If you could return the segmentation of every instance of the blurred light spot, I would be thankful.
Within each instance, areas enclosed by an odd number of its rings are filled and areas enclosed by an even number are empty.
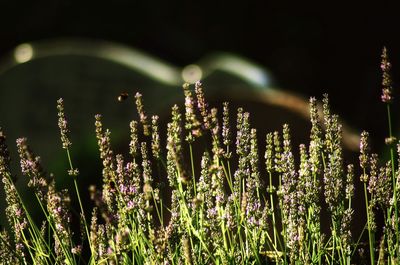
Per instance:
[[[239,57],[231,56],[222,56],[219,60],[217,66],[213,66],[217,69],[221,69],[227,72],[234,74],[255,85],[264,87],[269,86],[271,82],[270,78],[268,74],[265,70],[246,60]]]
[[[14,51],[14,57],[17,63],[24,63],[32,59],[33,55],[34,54],[32,45],[25,43],[26,44],[22,44],[16,47]]]
[[[191,84],[201,80],[203,73],[201,69],[198,65],[192,64],[187,66],[182,70],[182,77],[184,81]]]
[[[179,75],[181,72],[171,65],[154,58],[142,52],[135,50],[135,49],[117,45],[104,45],[106,46],[101,46],[96,49],[91,48],[91,49],[87,51],[85,49],[85,55],[90,54],[90,55],[108,60],[124,65],[149,77],[164,83],[175,86],[181,84],[182,81]]]

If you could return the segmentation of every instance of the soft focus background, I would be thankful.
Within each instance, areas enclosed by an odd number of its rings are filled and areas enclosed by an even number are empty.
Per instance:
[[[47,168],[52,172],[65,167],[65,155],[59,146],[55,100],[63,96],[72,131],[73,154],[87,185],[100,179],[99,161],[96,157],[93,118],[94,113],[104,113],[105,127],[111,127],[117,150],[123,150],[128,142],[128,121],[135,117],[133,101],[120,104],[115,100],[119,93],[141,91],[150,114],[162,112],[164,119],[173,101],[182,99],[179,86],[163,83],[154,78],[113,62],[83,55],[44,58],[21,64],[13,62],[16,47],[23,43],[42,43],[41,52],[66,45],[62,40],[85,40],[85,51],[99,49],[98,41],[106,41],[149,54],[165,62],[178,71],[188,65],[206,60],[219,52],[227,52],[247,59],[266,71],[273,81],[266,86],[305,99],[313,95],[321,99],[324,92],[329,94],[333,110],[356,132],[366,129],[371,132],[375,151],[382,152],[381,146],[387,130],[385,107],[380,102],[380,56],[383,45],[388,48],[393,67],[392,71],[396,98],[400,95],[396,89],[400,87],[400,29],[398,25],[398,9],[389,1],[361,4],[306,4],[302,1],[287,3],[283,1],[241,1],[238,5],[231,1],[134,1],[130,0],[100,1],[46,0],[42,1],[0,1],[0,125],[9,136],[9,145],[13,145],[16,137],[27,136],[37,154],[41,155]],[[253,85],[238,78],[234,75],[217,71],[203,80],[205,88],[215,92],[209,98],[219,104],[221,97],[235,99],[235,105],[243,105],[251,111],[260,131],[278,129],[283,122],[291,122],[295,136],[295,144],[305,139],[308,128],[303,118],[284,108],[272,108],[266,104],[249,100],[244,97]],[[394,128],[400,133],[398,110],[398,106],[394,110]],[[16,165],[15,148],[12,147],[15,169]],[[237,88],[233,97],[232,86]],[[240,92],[244,96],[240,102]]]
[[[279,87],[306,96],[320,96],[325,92],[329,93],[335,109],[341,116],[355,127],[371,130],[376,130],[385,125],[383,117],[384,108],[378,103],[380,89],[379,56],[384,44],[388,47],[393,64],[394,85],[399,84],[400,32],[398,25],[398,10],[393,1],[377,1],[359,4],[350,2],[344,4],[312,3],[281,1],[242,1],[238,3],[222,1],[132,1],[128,0],[100,1],[49,0],[39,1],[2,1],[0,3],[0,59],[20,43],[63,37],[83,37],[113,41],[137,48],[178,66],[182,67],[197,61],[215,51],[228,51],[250,59],[268,69],[275,78]]]

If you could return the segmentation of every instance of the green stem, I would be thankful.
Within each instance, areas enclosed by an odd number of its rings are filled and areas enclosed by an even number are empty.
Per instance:
[[[282,229],[283,237],[283,246],[284,260],[284,264],[287,264],[287,243],[286,230],[285,219],[287,218],[283,213],[282,211],[283,207],[283,202],[282,197],[278,199],[279,201],[280,208]],[[283,176],[279,175],[279,190],[283,189],[282,188],[282,177]]]
[[[337,237],[335,224],[333,224],[332,239],[332,257],[331,262],[333,263],[331,263],[332,265],[335,260],[335,256],[336,242],[336,237]],[[332,221],[333,223],[333,220]]]
[[[48,222],[48,223],[57,239],[60,243],[60,246],[63,252],[70,263],[70,264],[74,264],[72,262],[73,258],[71,256],[70,250],[66,250],[65,246],[61,240],[57,229],[54,227],[53,223],[52,218],[46,211],[40,199],[37,194],[36,192],[35,194],[36,198],[42,210],[45,215]]]
[[[364,184],[364,192],[366,208],[367,219],[368,229],[369,244],[370,254],[370,259],[371,265],[373,265],[375,264],[374,253],[374,242],[375,242],[373,230],[372,232],[371,227],[371,222],[369,212],[369,205],[368,200],[367,187],[365,181]],[[365,173],[365,168],[364,170],[364,175]]]
[[[393,195],[393,197],[395,220],[399,220],[398,206],[397,199],[397,184],[395,168],[395,160],[394,151],[392,146],[390,146],[390,153],[391,163],[392,175]],[[392,138],[393,134],[391,116],[390,104],[386,104],[387,108],[388,125],[389,133],[389,137]],[[396,242],[395,249],[398,249],[400,239],[399,236],[399,229],[395,229],[396,238]],[[396,227],[398,227],[398,223],[397,221]],[[389,215],[388,218],[390,218]]]
[[[195,171],[194,162],[193,153],[193,149],[192,144],[189,144],[190,156],[191,165],[192,175],[193,186],[194,196],[196,196],[196,184]]]
[[[272,174],[273,173],[269,172],[269,185],[270,199],[272,215],[273,231],[274,245],[276,248],[277,244],[277,231],[276,224],[275,213],[274,206],[273,193],[272,193],[274,186],[273,188],[272,179]]]
[[[75,189],[77,196],[78,201],[80,209],[84,223],[85,231],[88,241],[91,252],[93,253],[93,247],[90,238],[90,234],[89,232],[85,214],[79,190],[76,178],[76,176],[73,176],[73,180]],[[67,147],[66,152],[67,150],[67,155],[70,168],[71,171],[74,170],[70,153],[69,149]]]
[[[22,199],[21,195],[16,188],[14,184],[11,185],[14,185],[15,191],[19,201],[20,202],[27,219],[28,219],[28,222],[31,229],[29,229],[31,235],[34,239],[36,243],[40,245],[40,242],[43,243],[44,245],[50,253],[51,256],[55,259],[54,253],[50,251],[50,244],[46,242],[46,241],[38,228],[33,220]],[[13,181],[10,174],[6,174],[6,176],[7,180],[11,183],[13,183]],[[22,233],[22,237],[23,236],[25,240],[24,244],[29,248],[29,245],[24,233]],[[46,215],[45,211],[42,212]],[[39,239],[40,241],[39,243],[38,241]],[[35,195],[37,196],[36,192]]]

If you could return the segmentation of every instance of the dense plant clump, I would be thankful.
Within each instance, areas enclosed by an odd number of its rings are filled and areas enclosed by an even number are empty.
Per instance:
[[[391,156],[388,162],[381,162],[376,154],[369,152],[367,131],[361,134],[359,167],[344,164],[342,145],[342,129],[337,115],[331,113],[327,94],[322,101],[323,117],[319,117],[318,102],[314,97],[309,100],[311,127],[309,143],[300,145],[298,154],[293,151],[290,127],[285,123],[281,132],[266,132],[265,143],[258,143],[257,134],[262,133],[251,127],[250,114],[241,108],[236,111],[236,126],[232,128],[231,115],[228,102],[223,104],[222,113],[207,104],[201,83],[197,81],[193,91],[187,83],[183,87],[185,99],[183,111],[176,104],[172,108],[171,120],[167,125],[166,138],[160,137],[159,116],[147,117],[141,94],[137,93],[135,97],[139,120],[130,122],[129,155],[115,154],[112,148],[110,131],[104,128],[101,115],[95,115],[95,131],[102,163],[103,188],[90,187],[90,195],[95,205],[90,217],[85,211],[78,189],[79,170],[73,166],[72,148],[62,99],[57,101],[58,117],[62,146],[65,150],[69,166],[67,173],[73,179],[80,210],[72,214],[71,201],[67,190],[57,190],[54,176],[46,174],[41,166],[40,159],[30,148],[26,138],[16,139],[22,174],[28,178],[28,186],[33,189],[39,206],[45,217],[43,224],[36,224],[26,207],[15,185],[16,180],[10,171],[10,158],[4,133],[0,128],[0,172],[6,196],[6,212],[11,230],[0,232],[0,264],[321,264],[353,264],[363,233],[368,234],[368,264],[399,264],[400,251],[399,200],[400,172],[397,159],[400,155],[400,145],[392,133],[390,117],[390,105],[393,100],[389,61],[384,48],[381,67],[383,75],[381,100],[386,104],[389,117],[389,135],[385,141],[389,147]],[[350,229],[355,209],[352,203],[357,171],[363,186],[366,214],[365,227],[361,235],[354,235]],[[321,205],[326,205],[329,216],[329,233],[322,231],[321,218]],[[201,141],[202,154],[199,166],[194,158],[194,143]],[[73,231],[71,224],[73,219],[81,220],[81,232]],[[378,215],[383,217],[384,228],[380,230],[376,221]],[[167,182],[163,190],[159,184],[165,175]],[[265,154],[260,155],[260,144],[265,144]]]

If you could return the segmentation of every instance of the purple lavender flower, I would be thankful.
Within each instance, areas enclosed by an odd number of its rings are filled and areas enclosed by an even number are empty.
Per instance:
[[[217,110],[216,108],[212,108],[210,112],[210,128],[212,139],[212,151],[215,156],[220,157],[222,156],[224,152],[222,148],[221,147],[219,130],[220,132],[220,126],[218,120],[217,114]]]
[[[23,206],[21,201],[17,190],[14,184],[15,180],[12,177],[10,170],[10,158],[8,149],[6,143],[6,138],[1,128],[0,129],[0,176],[4,185],[4,189],[5,193],[7,206],[6,207],[6,213],[7,219],[13,231],[17,257],[19,257],[23,260],[25,260],[26,253],[25,252],[25,245],[23,244],[24,232],[28,226],[28,224]],[[10,251],[8,258],[12,259]],[[4,255],[0,255],[0,258],[5,257]]]
[[[208,105],[205,100],[205,99],[201,81],[199,81],[195,83],[195,92],[197,99],[197,106],[200,113],[203,119],[203,123],[204,129],[209,129],[210,127],[210,118],[208,109]]]
[[[176,187],[178,181],[185,183],[190,180],[189,179],[183,165],[182,142],[181,138],[182,136],[181,115],[178,106],[174,105],[172,108],[172,120],[167,126],[167,173],[169,182],[172,187]],[[179,175],[179,179],[177,178]]]
[[[189,84],[187,84],[187,83],[183,85],[183,89],[185,97],[185,128],[188,130],[188,134],[185,140],[191,143],[197,138],[200,137],[202,133],[200,128],[201,124],[200,123],[197,119],[195,112],[195,107],[194,109],[195,102],[193,97],[192,92],[189,88]]]
[[[153,157],[158,160],[160,159],[161,155],[160,139],[158,123],[159,118],[157,115],[153,115],[155,116],[152,116],[152,139],[151,143],[152,153]]]
[[[304,210],[300,206],[304,201],[299,200],[300,195],[297,189],[299,182],[298,175],[295,169],[294,158],[291,147],[290,131],[288,124],[283,124],[283,151],[281,157],[280,171],[282,174],[282,183],[281,192],[283,197],[282,200],[282,221],[285,227],[285,232],[284,236],[289,249],[289,254],[291,259],[294,260],[298,259],[300,250],[300,236],[298,228],[300,223],[301,216],[304,215]]]
[[[148,123],[147,115],[146,114],[144,110],[144,108],[142,96],[140,93],[136,93],[135,95],[137,111],[139,115],[140,121],[143,127],[143,132],[145,136],[149,136],[150,134],[150,126]]]
[[[229,120],[229,104],[228,102],[224,102],[223,105],[223,119],[222,132],[222,136],[223,144],[226,146],[227,150],[226,156],[228,159],[231,155],[229,152],[229,147],[231,143],[231,134]]]
[[[20,262],[19,258],[22,259],[22,256],[18,257],[17,254],[14,250],[9,242],[11,242],[11,240],[7,232],[5,231],[0,231],[0,260],[5,264],[18,264],[18,262]]]
[[[71,143],[68,137],[69,130],[68,129],[67,125],[67,121],[65,117],[64,111],[64,107],[63,100],[61,97],[58,101],[57,99],[58,118],[58,126],[60,130],[61,136],[62,146],[64,149],[68,149],[71,145]]]
[[[347,174],[345,188],[345,196],[347,200],[351,199],[354,195],[354,166],[351,164],[350,163],[347,167]]]
[[[264,154],[266,169],[269,174],[272,174],[274,171],[274,152],[273,139],[273,135],[272,133],[268,133],[266,136],[266,147],[265,156]]]
[[[323,148],[322,143],[321,134],[322,134],[319,121],[319,117],[318,112],[317,103],[315,98],[310,98],[310,114],[311,126],[312,126],[310,134],[310,143],[309,147],[310,159],[309,157],[310,165],[310,170],[313,175],[320,173],[321,169],[321,158],[320,160],[321,149]]]
[[[360,167],[364,170],[366,170],[368,163],[368,155],[369,149],[368,140],[369,136],[368,132],[364,131],[361,133],[360,148],[360,154],[359,158],[360,162]]]
[[[49,186],[47,194],[47,207],[48,213],[53,223],[55,230],[54,238],[55,242],[55,247],[56,258],[59,263],[69,258],[65,254],[64,249],[72,249],[71,241],[72,233],[70,230],[70,226],[71,218],[69,213],[69,209],[70,199],[66,189],[61,192],[57,192],[55,188],[55,184],[53,181]]]
[[[129,152],[132,157],[133,158],[135,158],[137,156],[138,150],[138,132],[137,125],[138,125],[137,121],[134,121],[134,120],[130,122],[130,137],[131,139],[129,145]]]
[[[241,155],[243,156],[248,154],[249,152],[250,131],[249,118],[249,113],[247,112],[244,113],[242,108],[238,108],[237,119],[237,127],[236,148],[236,152],[239,156]]]
[[[103,163],[103,173],[102,171],[103,179],[103,184],[102,197],[109,210],[112,212],[116,209],[116,191],[115,187],[116,181],[115,163],[115,159],[114,154],[111,148],[110,136],[111,132],[109,130],[103,131],[101,119],[101,115],[96,115],[95,118],[96,136],[98,143],[100,153],[100,157]]]
[[[388,209],[392,204],[393,189],[392,184],[392,172],[391,163],[387,161],[386,165],[380,168],[379,174],[375,180],[376,182],[373,186],[373,190],[370,191],[372,194],[378,205],[380,205],[383,210]],[[372,184],[371,187],[372,189]]]
[[[273,162],[274,166],[274,170],[279,173],[283,172],[282,171],[282,166],[281,168],[282,162],[282,152],[281,141],[280,136],[278,131],[275,131],[273,135],[274,154],[274,158]]]
[[[258,147],[257,140],[256,129],[251,129],[250,136],[250,152],[249,165],[250,173],[246,180],[246,190],[247,196],[246,215],[247,221],[249,225],[249,228],[258,228],[259,224],[258,220],[260,219],[262,214],[261,207],[260,189],[261,187],[260,174],[258,166],[259,166],[258,156]]]
[[[40,200],[44,203],[46,200],[46,195],[48,188],[48,180],[42,168],[40,158],[39,156],[35,156],[28,146],[26,138],[20,138],[16,140],[18,152],[20,157],[20,162],[21,170],[23,174],[29,177],[28,186],[34,188]]]
[[[386,47],[384,47],[382,51],[381,60],[381,68],[383,76],[382,77],[382,93],[381,98],[382,102],[387,103],[391,103],[393,99],[392,92],[392,82],[390,74],[391,64],[389,61]]]
[[[325,136],[325,148],[327,160],[324,173],[325,195],[326,202],[330,211],[334,216],[340,212],[338,206],[342,200],[344,192],[343,169],[343,163],[341,142],[342,136],[341,125],[339,124],[337,115],[331,115],[330,110],[328,96],[325,94],[323,101],[323,108],[325,125],[326,129]]]

